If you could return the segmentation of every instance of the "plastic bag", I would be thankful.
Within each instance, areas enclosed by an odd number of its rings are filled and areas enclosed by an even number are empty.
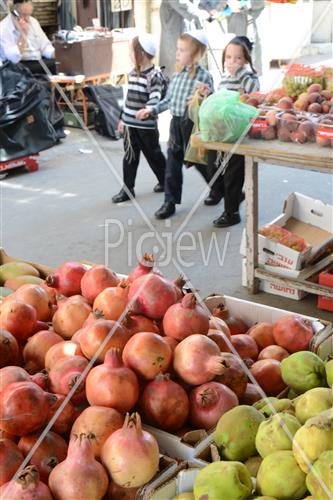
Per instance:
[[[197,90],[194,95],[193,102],[188,108],[188,117],[194,124],[191,135],[185,154],[184,161],[190,165],[195,164],[208,165],[208,152],[205,148],[195,146],[195,138],[199,137],[200,133],[199,128],[199,112],[200,108],[199,93]]]
[[[203,141],[212,142],[222,142],[231,143],[235,142],[239,139],[249,126],[251,120],[260,113],[258,109],[241,102],[239,92],[222,89],[207,98],[202,104],[199,111],[199,118],[201,137]]]

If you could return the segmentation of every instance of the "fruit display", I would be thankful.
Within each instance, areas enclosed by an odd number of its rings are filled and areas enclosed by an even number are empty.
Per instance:
[[[285,74],[283,81],[283,87],[287,95],[291,97],[296,98],[302,93],[307,91],[308,87],[313,84],[318,84],[323,85],[324,72],[322,68],[313,67],[300,64],[294,64],[287,66]]]
[[[305,111],[316,114],[321,113],[327,114],[333,112],[333,96],[332,92],[328,89],[323,89],[323,86],[320,84],[313,84],[308,87],[307,91],[300,94],[297,99],[294,103],[294,109],[298,111]]]
[[[316,141],[319,146],[324,147],[333,147],[333,113],[319,118],[316,129]]]
[[[259,229],[258,233],[267,238],[277,242],[281,244],[299,252],[303,252],[307,247],[305,240],[301,237],[275,224],[269,224]]]
[[[291,142],[301,144],[308,142],[315,142],[316,134],[316,127],[315,122],[312,117],[289,109],[289,110],[281,112],[276,115],[277,127],[277,138],[283,142]]]
[[[256,446],[256,436],[270,411],[295,411],[300,426],[295,426],[292,418],[286,417],[286,425],[296,434],[308,424],[308,419],[318,417],[311,401],[320,401],[318,408],[324,412],[331,403],[326,384],[325,363],[308,349],[315,334],[312,323],[295,314],[282,315],[272,323],[265,321],[249,324],[238,314],[233,314],[221,303],[210,312],[192,292],[185,294],[182,280],[169,281],[155,268],[152,257],[146,255],[127,280],[120,279],[114,271],[103,266],[88,267],[76,262],[64,263],[41,283],[23,283],[0,301],[0,362],[0,486],[1,498],[16,498],[22,488],[31,490],[31,498],[72,499],[76,498],[105,499],[132,498],[158,474],[160,455],[158,440],[142,424],[182,436],[189,430],[215,431],[215,440],[223,458],[217,467],[225,479],[213,487],[227,495],[231,495],[237,478],[243,478],[238,498],[248,498],[252,491],[251,476],[244,462],[253,458],[260,449],[267,457],[277,442],[284,441],[275,422],[263,430],[260,445]],[[276,397],[288,384],[298,395],[306,390],[318,390],[295,405],[289,399],[280,400]],[[311,455],[312,464],[319,460],[318,469],[327,471],[321,453],[327,451],[325,437],[318,432],[318,445]],[[12,265],[13,274],[5,268],[3,276],[6,281],[23,270]],[[204,478],[197,486],[200,496],[205,489],[208,479]],[[275,436],[270,449],[265,441],[267,432]],[[289,467],[294,459],[297,465],[301,459],[289,457],[285,466]],[[266,394],[265,404],[253,407]],[[20,468],[25,456],[28,468]],[[316,484],[316,477],[310,477],[308,483]],[[283,443],[282,451],[292,451]],[[300,475],[306,477],[302,463]]]

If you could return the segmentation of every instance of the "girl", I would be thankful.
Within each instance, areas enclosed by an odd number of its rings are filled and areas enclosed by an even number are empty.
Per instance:
[[[173,75],[165,98],[158,104],[154,106],[149,106],[137,113],[137,118],[143,119],[154,116],[168,108],[170,109],[172,116],[168,146],[168,150],[165,179],[165,200],[162,206],[155,213],[156,219],[166,219],[175,213],[175,205],[181,203],[182,185],[183,180],[182,169],[185,152],[194,124],[185,116],[188,100],[198,85],[205,84],[211,93],[213,89],[213,81],[211,75],[198,62],[204,56],[208,43],[207,38],[203,30],[194,30],[180,36],[177,43],[176,61],[178,72]],[[206,167],[196,166],[208,182]]]
[[[156,52],[156,46],[151,34],[142,34],[132,40],[131,58],[135,65],[129,76],[127,97],[118,127],[119,132],[124,134],[124,147],[125,153],[123,161],[123,178],[124,186],[119,193],[112,198],[112,203],[118,203],[126,201],[135,196],[134,188],[137,170],[141,151],[147,160],[149,165],[157,178],[158,183],[154,188],[154,192],[163,192],[166,161],[159,144],[159,135],[156,116],[152,116],[144,122],[136,118],[136,113],[147,105],[156,106],[162,97],[163,77],[160,71],[156,70],[152,62]]]
[[[225,209],[220,217],[213,221],[214,227],[227,227],[240,223],[239,206],[244,199],[244,194],[242,191],[244,180],[244,167],[245,163],[244,156],[238,155],[232,155],[228,162],[223,174],[219,175],[212,185],[210,193],[204,202],[207,205],[216,205],[224,196]],[[222,80],[219,87],[237,91],[241,93],[250,93],[259,90],[259,80],[252,64],[251,53],[252,45],[247,37],[237,36],[231,40],[225,48],[222,58],[222,65],[223,71]],[[210,167],[211,177],[216,171],[214,164],[216,159],[216,155],[213,151],[209,153],[210,159]],[[218,155],[216,164],[219,168],[223,159],[223,155]]]

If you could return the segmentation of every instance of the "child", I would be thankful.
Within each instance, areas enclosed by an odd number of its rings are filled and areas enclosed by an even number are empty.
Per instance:
[[[182,169],[186,149],[194,124],[186,117],[186,113],[188,100],[198,85],[203,84],[207,86],[212,93],[213,89],[213,81],[211,75],[198,63],[204,55],[208,44],[207,38],[203,30],[194,30],[180,36],[177,42],[176,63],[179,71],[172,76],[165,99],[155,106],[149,106],[137,113],[137,117],[142,119],[153,116],[169,108],[172,115],[169,140],[165,179],[165,200],[162,206],[155,213],[156,219],[166,219],[175,213],[175,205],[181,203],[182,185],[183,180]],[[207,167],[195,166],[205,178],[207,182]]]
[[[132,40],[131,57],[136,67],[129,73],[128,91],[124,107],[118,127],[119,132],[124,134],[124,147],[125,153],[123,161],[123,179],[124,185],[127,189],[122,188],[120,192],[111,199],[114,204],[126,201],[135,196],[134,190],[136,175],[141,151],[147,160],[149,165],[157,178],[158,183],[154,188],[154,192],[163,192],[166,161],[159,144],[159,135],[156,116],[152,116],[145,121],[137,120],[136,113],[147,105],[154,106],[160,101],[163,87],[163,77],[160,71],[155,69],[152,60],[156,52],[156,46],[151,34],[141,34]]]
[[[227,227],[237,224],[241,221],[239,213],[239,205],[244,199],[244,194],[242,191],[244,180],[244,171],[245,163],[244,156],[235,154],[230,158],[223,174],[220,174],[213,184],[209,195],[204,202],[207,205],[216,205],[224,197],[225,209],[221,216],[213,221],[214,227]],[[222,58],[222,65],[223,71],[222,80],[219,87],[237,91],[241,93],[250,93],[259,90],[259,81],[252,64],[251,55],[252,43],[244,36],[237,36],[231,40],[225,48]],[[216,171],[216,167],[213,166],[216,158],[216,153],[210,151],[210,171],[212,176]],[[217,161],[217,167],[223,158],[221,154]]]

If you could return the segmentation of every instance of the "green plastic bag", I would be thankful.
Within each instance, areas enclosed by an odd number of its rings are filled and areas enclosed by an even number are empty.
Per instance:
[[[260,113],[255,107],[248,105],[240,101],[240,96],[239,92],[222,89],[207,98],[202,104],[199,111],[200,129],[202,141],[211,142],[220,142],[233,143],[237,141],[249,126],[250,121]]]

